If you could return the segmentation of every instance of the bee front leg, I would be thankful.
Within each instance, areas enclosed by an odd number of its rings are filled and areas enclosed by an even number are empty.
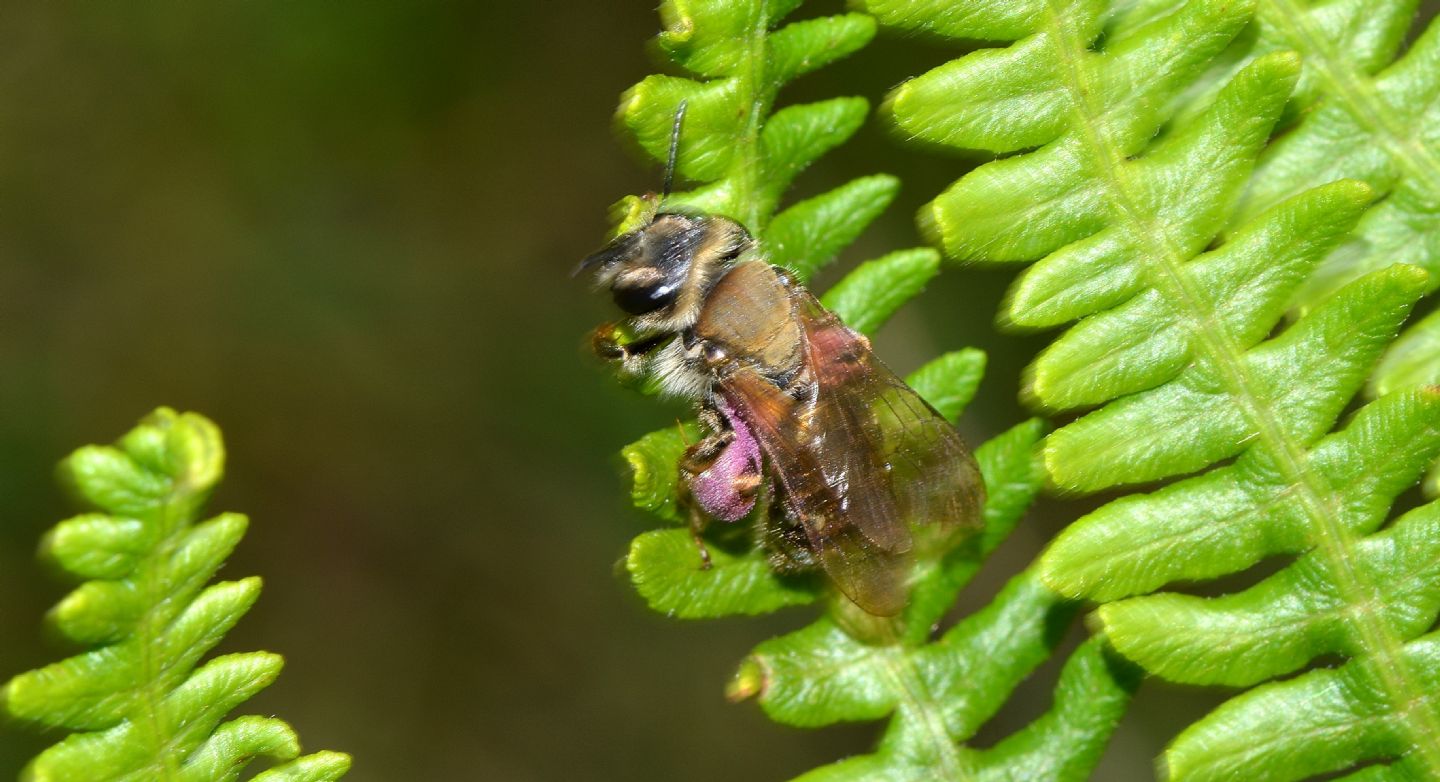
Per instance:
[[[612,323],[605,323],[593,330],[590,336],[590,346],[595,355],[606,361],[623,361],[627,356],[627,351],[621,344],[618,336],[616,324]]]

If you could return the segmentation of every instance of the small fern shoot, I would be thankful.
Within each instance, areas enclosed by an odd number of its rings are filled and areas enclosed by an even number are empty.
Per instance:
[[[988,490],[984,532],[957,548],[914,563],[911,602],[899,621],[865,616],[845,600],[830,601],[821,619],[796,632],[763,643],[742,663],[727,692],[734,699],[754,699],[778,722],[806,726],[891,717],[878,750],[803,775],[804,780],[935,779],[1067,780],[1085,776],[1127,705],[1134,671],[1093,641],[1076,652],[1062,673],[1051,712],[994,747],[978,751],[963,745],[1003,704],[1018,683],[1051,655],[1075,609],[1026,572],[1015,578],[990,606],[934,639],[934,629],[983,560],[1013,528],[1041,485],[1034,448],[1043,432],[1038,421],[1028,421],[984,444],[976,452]],[[775,26],[800,4],[796,0],[668,1],[660,6],[667,28],[656,48],[700,79],[650,76],[626,94],[619,114],[622,128],[656,159],[663,159],[671,117],[680,99],[689,106],[680,140],[679,173],[705,184],[671,198],[675,206],[723,214],[747,225],[767,258],[807,280],[854,238],[892,200],[897,182],[888,176],[866,177],[773,214],[796,172],[858,129],[866,110],[862,99],[843,99],[772,110],[779,86],[801,72],[860,48],[873,35],[874,21],[856,13]],[[816,579],[777,575],[743,528],[712,528],[706,533],[711,563],[706,569],[677,508],[678,461],[694,431],[684,427],[649,434],[622,451],[631,469],[633,502],[674,525],[638,536],[625,562],[637,590],[653,609],[682,619],[761,614],[819,601],[825,591]],[[901,251],[858,266],[821,299],[852,328],[869,334],[919,291],[938,271],[938,253],[923,249]],[[980,381],[985,356],[972,349],[942,355],[907,378],[910,385],[953,422]],[[632,198],[622,204],[619,232],[645,220],[649,204]]]
[[[862,126],[869,109],[864,98],[848,97],[774,109],[780,88],[798,77],[861,49],[874,37],[875,22],[862,14],[849,14],[812,19],[776,27],[801,5],[801,0],[668,0],[659,7],[666,29],[655,39],[655,50],[696,78],[650,75],[624,94],[616,118],[620,133],[657,161],[666,160],[672,120],[681,101],[688,105],[678,144],[677,174],[703,185],[671,196],[666,205],[727,216],[743,224],[753,236],[763,237],[772,261],[793,269],[803,277],[851,243],[894,198],[899,181],[889,175],[866,176],[777,212],[782,197],[797,175],[827,151],[844,142]],[[617,233],[628,231],[648,215],[648,199],[631,197],[619,203]]]
[[[1249,20],[1254,2],[1110,3],[1093,0],[997,0],[961,14],[945,4],[869,1],[882,23],[956,38],[1017,41],[968,54],[898,88],[887,105],[900,131],[928,142],[1015,155],[978,167],[923,209],[920,220],[951,259],[975,262],[1033,262],[1013,287],[1002,320],[1024,326],[1057,326],[1079,319],[1032,364],[1026,395],[1041,407],[1098,408],[1050,434],[1044,446],[1045,469],[1058,489],[1086,492],[1198,473],[1152,493],[1119,498],[1071,525],[1042,556],[1043,583],[1069,597],[1102,601],[1095,627],[1125,656],[1174,681],[1249,686],[1298,670],[1324,654],[1350,657],[1339,669],[1313,671],[1239,695],[1178,737],[1163,757],[1163,772],[1172,780],[1295,780],[1375,760],[1392,763],[1362,772],[1366,779],[1440,779],[1440,713],[1429,699],[1440,671],[1429,630],[1439,612],[1432,507],[1413,511],[1377,535],[1393,501],[1440,451],[1440,390],[1395,392],[1365,406],[1341,431],[1329,433],[1430,282],[1415,266],[1393,265],[1356,278],[1315,303],[1299,321],[1271,336],[1296,292],[1366,213],[1376,189],[1351,179],[1290,193],[1230,223],[1253,167],[1301,74],[1299,57],[1287,52],[1264,53],[1238,64],[1200,108],[1181,111]],[[1209,600],[1173,593],[1130,598],[1173,584],[1237,573],[1272,555],[1299,557],[1278,574],[1236,595]]]
[[[223,473],[224,451],[219,430],[203,416],[160,408],[112,446],[86,446],[64,460],[60,472],[82,500],[96,510],[63,521],[48,533],[41,551],[61,569],[84,582],[53,608],[48,619],[63,637],[87,648],[76,656],[12,678],[0,692],[8,715],[26,723],[73,732],[32,760],[23,776],[32,782],[215,782],[238,779],[251,760],[261,756],[281,763],[255,776],[254,782],[317,782],[340,779],[351,765],[349,755],[324,751],[301,757],[297,734],[279,718],[248,716],[221,723],[228,713],[277,678],[284,660],[266,652],[229,654],[198,664],[257,600],[261,582],[255,577],[206,585],[245,533],[246,517],[227,513],[197,524],[199,512]]]

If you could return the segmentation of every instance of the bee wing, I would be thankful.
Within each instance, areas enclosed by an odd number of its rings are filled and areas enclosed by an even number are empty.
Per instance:
[[[869,612],[885,616],[899,612],[905,601],[904,577],[912,544],[911,527],[933,526],[939,531],[980,527],[984,488],[978,467],[955,428],[875,357],[865,341],[803,290],[798,290],[795,313],[803,328],[806,355],[800,379],[806,390],[798,399],[751,370],[741,370],[720,382],[721,390],[755,432],[785,491],[786,507],[805,530],[827,572],[845,594]]]
[[[889,493],[877,488],[878,472],[864,461],[870,456],[849,439],[849,431],[829,424],[823,410],[810,400],[800,402],[754,371],[743,368],[720,382],[721,391],[750,429],[764,452],[783,491],[784,503],[790,517],[802,526],[820,562],[840,590],[867,611],[879,615],[896,614],[904,605],[903,562],[910,543]]]

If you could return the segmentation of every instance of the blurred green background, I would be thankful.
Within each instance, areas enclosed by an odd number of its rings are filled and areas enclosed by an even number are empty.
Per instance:
[[[211,508],[250,513],[253,527],[223,576],[264,575],[265,595],[221,650],[273,649],[287,655],[286,674],[247,709],[290,719],[308,746],[355,753],[354,780],[779,780],[870,745],[874,725],[804,732],[769,724],[752,705],[726,705],[720,692],[734,665],[756,641],[804,622],[806,614],[685,625],[647,614],[615,568],[629,538],[651,523],[625,507],[615,450],[684,411],[621,391],[582,350],[585,331],[611,313],[568,273],[604,237],[607,206],[623,194],[657,188],[661,172],[630,159],[608,130],[617,94],[652,70],[642,45],[660,25],[648,3],[366,1],[76,3],[12,0],[0,8],[0,588],[0,678],[61,657],[38,633],[43,613],[64,591],[32,559],[39,535],[71,510],[52,480],[53,464],[76,445],[113,439],[157,404],[202,411],[223,426],[230,447],[229,473]],[[975,443],[1023,418],[1014,396],[1020,369],[1044,339],[996,334],[990,324],[1009,272],[951,271],[881,333],[877,351],[901,372],[944,350],[975,344],[991,352],[990,376],[963,427]],[[903,151],[872,126],[802,178],[801,195],[877,170],[902,176],[904,197],[846,258],[846,264],[918,242],[909,215],[967,165]],[[1097,779],[1147,779],[1164,739],[1218,700],[1218,693],[1148,684],[1109,750]],[[860,57],[805,78],[785,99],[857,94],[876,100],[894,83],[947,59],[949,52],[911,40],[880,40]],[[964,609],[978,606],[1087,503],[1043,502],[966,595]],[[1045,709],[1056,665],[1041,669],[983,737],[993,741]],[[10,729],[0,734],[0,778],[10,778],[45,741]]]

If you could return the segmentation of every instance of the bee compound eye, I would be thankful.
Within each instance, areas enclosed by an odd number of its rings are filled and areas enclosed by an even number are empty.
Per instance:
[[[727,352],[719,346],[712,343],[705,346],[703,352],[703,357],[706,362],[711,365],[717,365],[727,360],[728,356]]]
[[[612,291],[614,300],[617,306],[630,315],[642,315],[664,308],[675,301],[678,291],[678,286],[662,282],[651,285],[635,286],[617,286]]]

